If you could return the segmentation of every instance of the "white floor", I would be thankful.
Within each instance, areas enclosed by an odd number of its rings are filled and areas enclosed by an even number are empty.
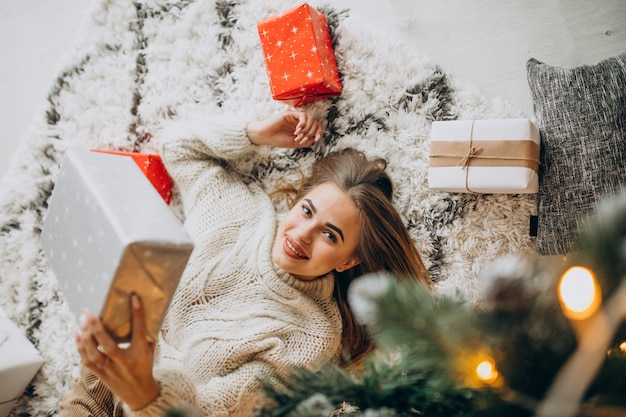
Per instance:
[[[390,36],[429,57],[458,80],[475,85],[490,96],[504,97],[532,118],[532,106],[526,80],[525,62],[531,56],[550,64],[570,67],[585,64],[593,64],[602,59],[626,51],[626,0],[445,0],[334,0],[327,3],[339,7],[350,7],[353,14],[379,30],[382,36]],[[89,0],[0,0],[0,144],[0,177],[5,174],[17,144],[26,133],[31,119],[45,110],[47,93],[57,73],[61,70],[83,17],[90,4]]]

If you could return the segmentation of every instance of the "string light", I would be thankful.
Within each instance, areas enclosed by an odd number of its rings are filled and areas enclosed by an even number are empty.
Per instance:
[[[476,375],[478,379],[487,384],[493,384],[498,378],[499,374],[496,368],[495,363],[492,358],[487,358],[479,363],[476,367]]]
[[[558,289],[563,312],[569,319],[582,320],[589,318],[599,307],[601,303],[601,296],[599,287],[593,274],[589,269],[579,266],[575,266],[567,270],[563,275],[560,281]]]
[[[626,353],[626,341],[622,342],[619,346],[620,350],[624,353]]]

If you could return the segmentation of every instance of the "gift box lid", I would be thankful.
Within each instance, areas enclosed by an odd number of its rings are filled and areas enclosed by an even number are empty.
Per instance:
[[[508,119],[488,119],[466,120],[433,121],[431,128],[431,141],[469,141],[472,137],[478,140],[505,141],[530,140],[538,144],[540,143],[540,137],[538,129],[528,118],[510,118]]]
[[[11,321],[0,306],[0,404],[14,400],[21,395],[40,368],[44,362],[38,351],[26,338],[16,324]]]
[[[101,149],[92,149],[93,152],[99,152],[110,153],[116,155],[129,157],[133,159],[167,204],[170,204],[171,200],[173,181],[166,169],[159,154],[153,153],[143,153],[122,151]]]
[[[73,149],[67,149],[50,201],[41,236],[41,244],[70,307],[78,317],[87,308],[100,314],[106,328],[117,341],[124,341],[129,335],[129,297],[132,292],[138,293],[144,302],[149,336],[153,340],[193,248],[193,243],[180,221],[132,159],[112,154]]]

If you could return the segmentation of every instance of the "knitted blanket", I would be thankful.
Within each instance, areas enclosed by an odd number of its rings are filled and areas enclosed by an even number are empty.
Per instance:
[[[47,111],[35,120],[16,153],[12,165],[0,185],[0,304],[40,352],[46,362],[19,401],[14,415],[55,416],[59,400],[77,373],[78,359],[72,336],[77,326],[39,244],[42,222],[64,152],[68,147],[99,148],[149,152],[155,149],[153,133],[164,120],[236,113],[259,119],[287,107],[272,100],[255,22],[300,4],[297,0],[141,0],[97,0],[63,69],[49,92]],[[476,298],[481,270],[492,260],[506,253],[529,253],[535,250],[528,234],[529,215],[535,211],[535,196],[456,194],[430,191],[427,184],[430,126],[436,120],[524,117],[501,99],[485,97],[473,87],[459,83],[426,57],[371,31],[346,11],[313,1],[309,3],[327,15],[343,89],[341,96],[313,103],[304,108],[324,120],[324,141],[311,150],[267,150],[237,167],[249,181],[261,181],[270,191],[305,173],[315,159],[334,149],[350,146],[387,159],[390,173],[396,184],[395,201],[440,292],[452,294],[458,291],[472,301]]]

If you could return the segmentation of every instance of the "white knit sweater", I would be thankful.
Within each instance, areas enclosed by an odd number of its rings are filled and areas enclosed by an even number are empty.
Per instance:
[[[332,275],[309,282],[299,281],[272,263],[271,252],[276,230],[277,217],[270,199],[257,184],[245,185],[238,175],[224,168],[224,162],[233,161],[256,149],[245,134],[245,123],[207,120],[173,124],[165,129],[160,139],[162,157],[182,195],[186,227],[196,246],[174,297],[163,325],[156,356],[155,374],[162,387],[161,396],[152,404],[134,414],[138,416],[162,416],[165,408],[184,400],[200,407],[206,416],[251,416],[262,401],[259,379],[285,374],[290,365],[312,365],[336,357],[340,348],[341,318],[332,296],[334,284]]]

